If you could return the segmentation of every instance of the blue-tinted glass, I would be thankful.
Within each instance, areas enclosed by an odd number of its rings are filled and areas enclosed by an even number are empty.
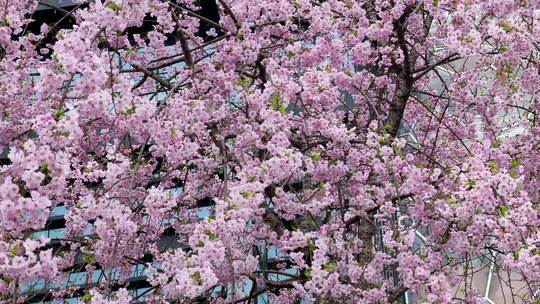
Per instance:
[[[145,276],[146,274],[146,266],[141,264],[138,264],[133,266],[133,276],[136,277]]]
[[[93,227],[89,226],[85,229],[85,230],[83,234],[85,235],[83,236],[90,236],[93,232]]]
[[[166,189],[165,191],[173,195],[177,195],[182,193],[183,189],[182,187],[178,187],[174,188]]]
[[[51,238],[63,238],[65,234],[66,228],[58,228],[60,229],[55,229],[49,230],[49,234],[48,237]]]
[[[194,209],[198,218],[203,219],[209,216],[211,211],[211,207],[207,206],[209,207],[205,207],[195,208]]]
[[[70,273],[68,277],[68,285],[81,285],[86,283],[87,277],[87,273],[85,272],[73,272],[75,273]]]
[[[139,301],[139,302],[144,300],[147,291],[151,289],[152,288],[148,287],[146,288],[142,288],[136,289],[131,292],[133,297],[138,299],[136,300]],[[142,295],[144,296],[141,296]]]
[[[44,288],[45,286],[45,282],[47,282],[43,279],[39,279],[31,282],[26,283],[22,285],[21,290],[22,292],[33,291],[39,290]]]
[[[44,230],[46,231],[37,231],[32,234],[32,237],[34,240],[38,240],[44,238],[48,238],[48,230]]]
[[[51,218],[53,216],[61,216],[66,214],[67,210],[67,208],[66,207],[62,205],[63,206],[57,206],[52,209],[50,214]]]
[[[92,283],[96,283],[99,279],[101,275],[101,270],[96,270],[92,272],[92,279],[91,277]]]

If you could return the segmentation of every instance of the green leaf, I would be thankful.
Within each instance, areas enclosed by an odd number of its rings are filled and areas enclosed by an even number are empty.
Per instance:
[[[95,260],[93,256],[91,255],[86,255],[83,257],[83,261],[87,264],[94,264],[95,262]]]
[[[487,167],[493,171],[497,170],[498,168],[497,163],[493,160],[491,160],[487,162]]]
[[[81,300],[86,303],[89,303],[91,301],[92,297],[92,295],[88,293],[86,293],[82,298],[81,296]]]
[[[304,272],[303,272],[306,278],[311,278],[311,269],[305,269]]]
[[[502,216],[506,216],[504,215],[508,214],[509,209],[507,205],[501,205],[498,210],[499,210],[499,212]]]
[[[511,32],[515,29],[506,22],[508,21],[502,21],[500,25],[501,28],[507,33]]]
[[[199,247],[204,247],[204,242],[200,241],[199,241],[196,246]]]
[[[205,234],[208,235],[210,240],[212,241],[217,240],[217,238],[216,234],[209,230],[205,230]]]
[[[60,55],[56,52],[52,52],[54,53],[50,56],[56,61],[59,61],[60,57]]]
[[[310,239],[307,241],[308,249],[311,253],[312,252],[315,250],[315,245],[313,241],[313,240]]]
[[[447,201],[449,205],[454,206],[456,206],[458,204],[458,200],[457,200],[454,198],[449,198]]]
[[[272,94],[271,94],[270,98],[270,102],[271,104],[275,104],[280,102],[280,93],[276,92]]]
[[[246,89],[250,87],[251,82],[250,78],[247,77],[243,75],[236,80],[236,84],[241,87],[245,90]]]
[[[127,115],[129,115],[135,113],[136,108],[134,105],[133,107],[129,107],[125,109],[123,113]]]
[[[61,136],[67,137],[71,134],[70,133],[69,131],[60,131],[56,133],[56,135]]]
[[[520,252],[520,249],[518,249],[513,252],[513,256],[515,260],[518,260]]]
[[[202,280],[200,272],[196,272],[192,274],[191,273],[190,277],[195,284],[198,285],[202,285]]]
[[[511,168],[516,168],[518,167],[520,163],[519,160],[515,159],[512,159],[511,162]]]
[[[226,211],[235,210],[239,209],[238,208],[237,205],[233,204],[229,204],[226,208]]]
[[[65,113],[69,112],[68,111],[67,109],[62,109],[61,107],[57,107],[54,112],[53,117],[55,121],[58,121],[64,117],[65,117]]]
[[[322,269],[325,270],[333,270],[334,268],[334,266],[330,264],[327,264],[323,265]]]
[[[391,255],[393,254],[394,250],[392,248],[385,246],[384,245],[384,250],[386,254]]]
[[[104,44],[106,44],[107,40],[106,41],[105,37],[101,36],[99,36],[98,41],[99,39],[99,43],[103,45]]]
[[[46,174],[50,172],[48,168],[48,164],[45,162],[43,162],[39,167],[38,171],[44,174]]]
[[[270,96],[270,109],[275,111],[279,111],[280,113],[285,114],[286,112],[286,108],[285,104],[281,102],[281,98],[279,93],[277,91]]]
[[[245,191],[240,194],[245,198],[247,198],[253,195],[253,193],[249,191]]]
[[[314,161],[318,161],[319,160],[321,155],[321,152],[322,151],[318,150],[316,151],[311,155],[311,159]]]
[[[105,7],[110,9],[114,11],[116,11],[120,9],[120,7],[116,2],[112,1],[108,3],[107,3]]]
[[[14,256],[18,255],[17,254],[17,248],[15,247],[11,247],[13,248],[10,248],[8,252]]]
[[[64,31],[62,30],[63,31],[59,31],[56,36],[57,39],[60,40],[64,39]]]
[[[518,172],[514,171],[510,171],[512,172],[509,172],[509,174],[512,178],[517,179],[519,175]]]
[[[130,165],[129,169],[133,171],[134,170],[137,168],[137,160],[134,160],[130,162]]]
[[[441,239],[440,239],[436,242],[439,244],[445,244],[447,243],[449,239],[449,235],[446,234],[442,236]]]

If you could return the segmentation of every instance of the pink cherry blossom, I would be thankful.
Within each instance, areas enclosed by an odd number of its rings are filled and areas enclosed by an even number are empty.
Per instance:
[[[540,128],[537,122],[540,75],[540,4],[536,1],[375,0],[169,1],[147,0],[77,1],[73,9],[50,8],[74,23],[68,28],[32,23],[40,1],[0,0],[0,303],[21,303],[34,300],[75,298],[82,303],[122,304],[143,301],[150,303],[252,303],[260,297],[274,303],[392,303],[406,298],[429,303],[482,303],[486,298],[497,303],[537,303],[540,286],[540,176]],[[476,284],[484,272],[512,283],[486,294]],[[129,283],[142,276],[148,287],[138,296]],[[70,281],[76,272],[84,276],[81,284]],[[214,6],[218,20],[203,14]]]

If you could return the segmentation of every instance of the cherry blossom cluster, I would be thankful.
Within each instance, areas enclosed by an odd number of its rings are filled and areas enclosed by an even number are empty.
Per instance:
[[[501,273],[520,277],[503,289],[506,299],[531,304],[540,286],[540,129],[536,116],[540,108],[540,5],[539,1],[433,0],[215,0],[219,21],[202,15],[204,0],[78,0],[70,10],[49,6],[74,24],[68,28],[44,23],[36,33],[30,30],[39,1],[0,0],[0,150],[6,158],[0,164],[0,303],[23,303],[44,292],[26,287],[40,280],[55,301],[76,297],[80,303],[197,303],[252,303],[261,296],[274,303],[394,303],[406,296],[428,303],[482,303],[484,294],[468,284],[483,266],[474,261],[487,257]],[[75,264],[86,272],[103,274],[84,291],[65,283]],[[66,211],[61,236],[42,237],[53,210],[62,206]],[[140,296],[128,288],[134,265],[144,268],[150,287]]]

